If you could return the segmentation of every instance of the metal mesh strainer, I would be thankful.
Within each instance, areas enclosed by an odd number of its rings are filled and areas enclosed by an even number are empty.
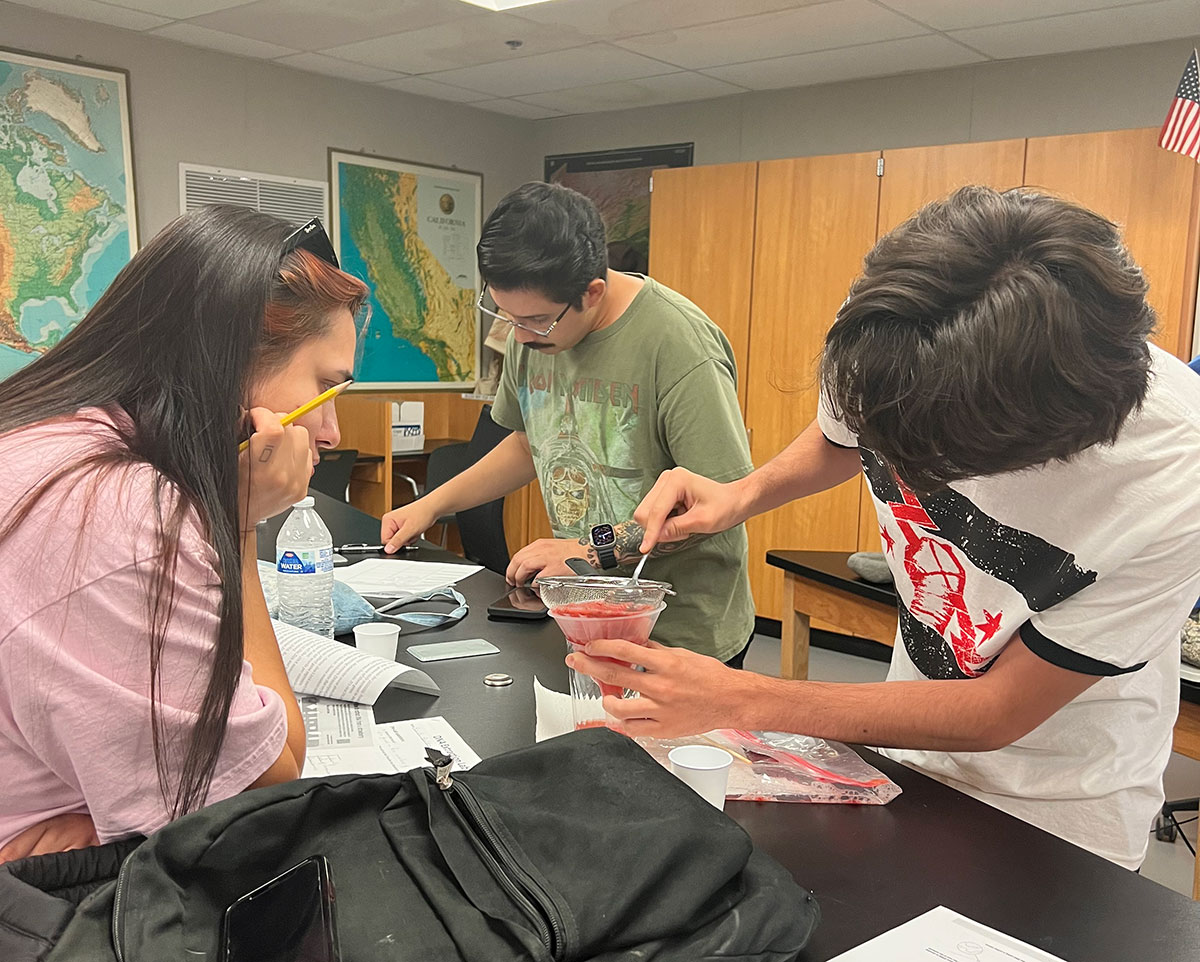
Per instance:
[[[657,606],[662,603],[665,596],[675,594],[669,583],[641,580],[635,584],[623,577],[583,576],[552,576],[538,579],[536,584],[543,603],[552,610],[568,605],[589,602],[605,602],[613,604]]]

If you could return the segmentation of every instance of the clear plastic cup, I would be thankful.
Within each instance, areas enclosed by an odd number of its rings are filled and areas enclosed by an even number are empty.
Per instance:
[[[664,597],[671,592],[670,585],[658,582],[645,582],[631,587],[625,578],[573,577],[539,579],[541,597],[566,638],[569,651],[586,651],[591,641],[615,638],[645,645],[660,614],[665,608]],[[605,726],[620,731],[620,723],[603,710],[603,696],[636,697],[635,692],[605,683],[572,670],[570,676],[573,722],[576,729]]]
[[[661,603],[656,606],[631,604],[619,606],[604,602],[582,602],[549,611],[566,637],[569,651],[587,653],[588,644],[593,640],[616,638],[643,645],[647,643],[654,626],[665,605]],[[569,673],[574,728],[607,727],[620,731],[621,723],[603,709],[603,697],[609,695],[625,698],[636,697],[637,693],[621,687],[602,682],[572,669]]]

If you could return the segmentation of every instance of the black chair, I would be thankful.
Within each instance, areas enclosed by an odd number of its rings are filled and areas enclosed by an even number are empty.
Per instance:
[[[345,503],[349,501],[349,482],[359,452],[355,449],[321,450],[319,463],[315,468],[309,483],[309,487]]]
[[[457,524],[465,557],[499,574],[504,574],[510,561],[503,525],[503,497],[438,520],[440,525]],[[471,441],[447,445],[431,452],[427,469],[427,492],[433,490],[480,460],[511,432],[492,421],[489,405],[482,407]]]
[[[468,453],[469,442],[460,442],[443,446],[431,452],[427,461],[426,476],[426,495],[442,484],[466,470],[471,464]],[[438,518],[437,523],[442,526],[441,546],[445,546],[449,526],[457,524],[457,517],[452,514]]]
[[[456,514],[465,556],[499,574],[505,574],[510,560],[504,531],[503,516],[504,499],[500,498]],[[467,464],[476,464],[512,432],[492,421],[490,405],[483,405],[472,437],[467,446]]]

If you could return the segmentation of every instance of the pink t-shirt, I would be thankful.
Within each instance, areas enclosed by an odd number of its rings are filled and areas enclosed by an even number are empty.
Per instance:
[[[0,564],[7,587],[0,612],[0,844],[46,817],[68,812],[90,812],[101,841],[158,830],[169,818],[159,785],[151,729],[149,594],[156,569],[155,470],[146,464],[119,468],[106,476],[89,470],[56,485],[0,546]],[[160,661],[160,718],[176,776],[206,687],[219,624],[215,556],[193,511],[184,522],[175,577],[175,600]],[[0,519],[8,519],[25,494],[50,473],[97,450],[118,446],[111,416],[90,408],[69,419],[0,434]],[[286,709],[277,693],[253,683],[250,665],[244,661],[224,743],[208,797],[211,802],[239,793],[261,775],[281,753],[286,736]]]

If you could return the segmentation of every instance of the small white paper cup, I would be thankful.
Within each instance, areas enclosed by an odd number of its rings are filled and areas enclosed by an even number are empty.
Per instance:
[[[369,622],[353,627],[356,647],[365,653],[389,660],[396,661],[400,626],[395,624],[382,622]]]
[[[671,772],[716,808],[723,811],[729,771],[734,756],[719,747],[703,745],[688,745],[674,748],[669,752],[668,757]]]

